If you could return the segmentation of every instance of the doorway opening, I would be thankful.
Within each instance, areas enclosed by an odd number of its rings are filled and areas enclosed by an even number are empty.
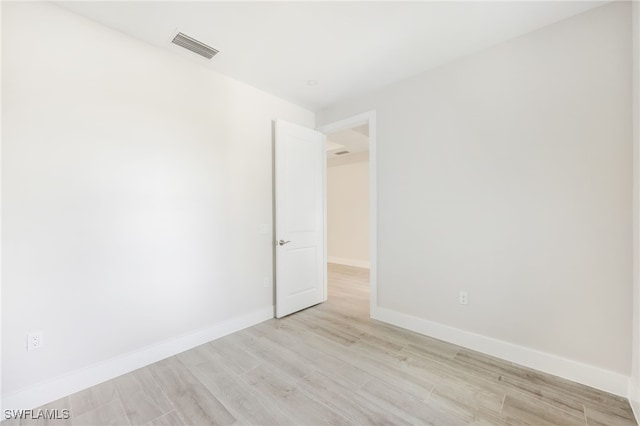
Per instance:
[[[352,304],[351,308],[361,314],[372,315],[377,304],[376,284],[376,233],[375,130],[375,112],[369,112],[324,126],[320,130],[327,136],[326,205],[326,238],[328,286],[328,295],[334,302],[339,304],[342,298]]]

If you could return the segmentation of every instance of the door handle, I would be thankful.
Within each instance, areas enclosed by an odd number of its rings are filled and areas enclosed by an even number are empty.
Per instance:
[[[278,243],[281,247],[282,246],[286,244],[292,242],[290,241],[285,241],[281,239],[281,241],[280,239]]]

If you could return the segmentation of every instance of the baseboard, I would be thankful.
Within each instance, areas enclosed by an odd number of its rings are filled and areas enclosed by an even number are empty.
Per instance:
[[[640,402],[637,400],[629,398],[629,402],[633,412],[636,423],[640,424]]]
[[[628,396],[629,377],[624,375],[540,351],[444,325],[384,308],[379,307],[372,310],[372,318],[413,331],[506,360],[518,364],[627,398]]]
[[[273,305],[265,308],[223,321],[191,333],[134,351],[52,379],[2,397],[2,410],[13,409],[32,409],[95,385],[119,376],[216,339],[270,319],[274,317],[274,310]]]
[[[631,407],[636,421],[636,423],[640,424],[640,390],[636,384],[629,378],[628,399]]]
[[[328,263],[334,263],[343,265],[357,267],[370,269],[370,262],[368,261],[360,260],[345,258],[329,256],[327,258]]]

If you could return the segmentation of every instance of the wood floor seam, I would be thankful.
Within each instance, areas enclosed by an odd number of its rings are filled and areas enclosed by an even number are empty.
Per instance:
[[[114,401],[119,400],[119,396],[118,398],[110,400],[97,404],[90,409],[85,411],[80,412],[78,415],[82,415],[86,414],[91,411],[103,408],[103,407],[113,403]],[[71,413],[73,413],[73,405],[74,404],[70,403],[71,409]],[[117,392],[117,390],[114,391]]]
[[[539,403],[544,405],[561,411],[568,415],[578,418],[585,417],[586,415],[586,411],[583,403],[582,416],[577,416],[576,414],[569,411],[561,407],[556,406],[544,400],[539,400]],[[513,390],[512,392],[517,395],[520,395],[521,398],[532,398],[532,396],[524,392],[517,390]]]
[[[589,419],[589,418],[586,405],[583,404],[585,415],[585,424],[588,425],[590,424]]]

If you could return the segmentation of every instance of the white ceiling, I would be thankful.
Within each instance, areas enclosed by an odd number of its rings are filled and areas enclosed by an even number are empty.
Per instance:
[[[327,158],[330,159],[336,157],[340,157],[347,156],[358,153],[368,151],[369,147],[368,140],[368,136],[363,133],[363,128],[368,134],[368,124],[357,128],[349,129],[344,130],[327,135]],[[337,152],[341,152],[343,151],[348,151],[348,154],[336,155]]]
[[[63,7],[162,48],[168,49],[229,76],[313,110],[318,110],[340,100],[376,89],[471,53],[598,6],[607,2],[548,1],[472,2],[220,2],[157,2],[153,1],[97,2],[57,2]],[[170,44],[170,39],[178,30],[218,49],[222,52],[209,61]],[[310,79],[318,82],[313,87],[307,84]]]

